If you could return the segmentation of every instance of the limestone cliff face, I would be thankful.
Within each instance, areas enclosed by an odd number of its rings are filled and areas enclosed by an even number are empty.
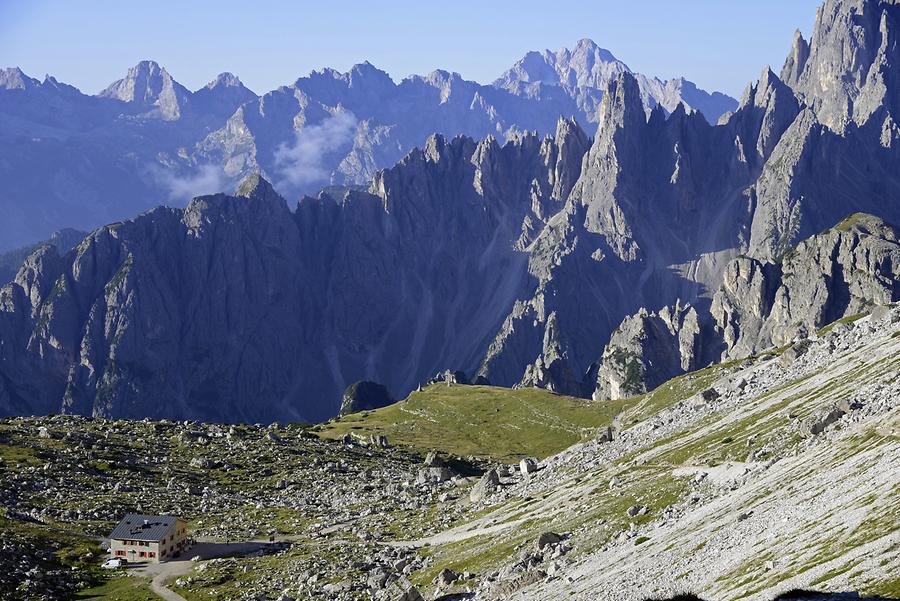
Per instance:
[[[726,271],[722,286],[714,297],[711,312],[725,345],[724,358],[743,357],[772,346],[780,346],[845,316],[853,315],[877,305],[884,305],[900,300],[900,244],[896,228],[873,216],[857,213],[825,233],[803,241],[786,255],[780,263],[766,263],[746,257],[736,259]]]
[[[818,16],[817,33],[810,44],[798,35],[783,71],[784,81],[768,69],[747,90],[737,109],[714,127],[676,107],[667,117],[662,110],[646,112],[638,79],[623,71],[612,78],[599,108],[597,133],[565,210],[555,217],[530,249],[529,270],[538,281],[534,294],[519,301],[495,338],[480,370],[493,381],[514,384],[514,375],[529,370],[522,384],[539,383],[570,394],[593,387],[595,365],[601,364],[601,350],[625,316],[638,314],[641,309],[669,306],[679,299],[695,306],[703,328],[711,327],[710,302],[721,285],[739,271],[751,279],[747,292],[758,296],[760,308],[774,301],[772,276],[783,256],[803,240],[835,225],[852,212],[867,212],[900,223],[900,183],[894,167],[899,161],[893,103],[881,95],[876,111],[850,112],[845,128],[836,126],[830,80],[816,80],[826,72],[851,82],[859,71],[876,74],[889,90],[897,62],[877,57],[892,54],[893,3],[848,0],[827,3]],[[841,95],[858,100],[877,88],[863,83],[857,90],[850,85]],[[846,43],[869,49],[854,59],[831,46]],[[714,335],[704,346],[708,351],[725,343]],[[877,27],[866,19],[877,13]]]
[[[826,0],[819,9],[811,41],[807,43],[800,34],[795,35],[794,44],[781,75],[787,84],[796,90],[801,99],[815,111],[820,122],[834,131],[842,132],[853,123],[861,125],[876,113],[884,109],[896,115],[900,100],[898,82],[893,72],[900,57],[897,38],[900,21],[900,5],[894,0]]]
[[[637,314],[625,318],[614,332],[600,359],[593,396],[597,399],[616,399],[647,392],[670,378],[714,362],[745,357],[813,334],[815,330],[836,320],[900,300],[900,275],[897,270],[900,253],[897,229],[878,218],[867,214],[855,214],[828,231],[812,237],[791,248],[780,262],[768,262],[744,256],[733,259],[725,269],[722,284],[714,296],[710,308],[699,310],[678,304],[653,314],[642,308]]]
[[[900,222],[900,208],[895,200],[900,192],[900,181],[893,166],[900,160],[900,132],[896,124],[900,100],[900,84],[896,75],[900,57],[897,41],[900,5],[891,0],[827,0],[819,9],[812,39],[808,43],[798,34],[781,75],[801,103],[801,111],[781,137],[754,188],[757,207],[753,219],[749,255],[769,261],[777,259],[790,246],[829,227],[855,211],[877,214],[894,223]]]
[[[746,247],[754,202],[748,190],[771,150],[770,136],[776,139],[797,109],[794,97],[774,76],[760,84],[723,126],[711,126],[701,117],[678,108],[668,117],[660,107],[646,114],[637,80],[626,72],[612,82],[603,99],[599,131],[583,161],[581,173],[564,208],[552,218],[528,249],[528,270],[536,282],[533,291],[519,300],[493,340],[479,371],[492,382],[503,384],[542,385],[567,394],[589,394],[595,385],[595,367],[611,334],[625,316],[635,314],[643,307],[662,307],[680,298],[687,302],[702,301],[707,290],[717,287],[726,262]]]

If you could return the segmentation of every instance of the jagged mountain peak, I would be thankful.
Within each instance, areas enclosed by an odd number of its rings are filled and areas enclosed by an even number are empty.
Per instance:
[[[588,137],[586,133],[576,120],[574,116],[570,117],[560,116],[557,121],[557,125],[555,135],[554,137],[558,144],[562,146],[562,142],[571,136],[573,136],[587,140]]]
[[[165,80],[171,80],[169,73],[154,60],[143,60],[128,69],[126,77],[110,85],[101,95],[115,95],[119,100],[132,101],[136,99],[133,94],[129,95],[127,92],[116,87],[116,84],[123,81],[134,81],[149,80],[155,78],[161,78]]]
[[[499,87],[508,87],[515,82],[540,83],[553,85],[584,86],[603,89],[610,78],[623,71],[629,71],[627,65],[615,58],[611,52],[600,47],[590,39],[585,38],[579,41],[573,50],[563,48],[555,52],[546,49],[543,53],[533,51],[529,52],[508,70],[494,83]]]
[[[576,43],[573,52],[588,52],[597,53],[604,60],[610,62],[619,61],[610,50],[601,47],[593,40],[589,38],[581,38]]]
[[[804,37],[801,31],[797,29],[794,34],[791,51],[786,60],[781,73],[781,79],[791,86],[795,85],[804,69],[809,56],[810,50],[809,42]]]
[[[175,80],[166,70],[153,60],[144,60],[129,69],[125,78],[116,81],[98,94],[100,97],[113,99],[135,105],[138,109],[156,113],[165,120],[177,120],[187,106],[190,92]]]
[[[190,103],[195,112],[207,118],[216,119],[226,119],[234,115],[235,111],[243,104],[258,98],[256,94],[245,86],[238,77],[229,72],[223,72],[205,86],[190,95]]]
[[[445,87],[457,82],[462,82],[463,78],[460,73],[443,69],[435,69],[422,78],[422,80],[436,87]]]
[[[495,81],[493,85],[520,95],[536,95],[545,87],[559,86],[573,93],[580,107],[588,112],[588,121],[598,122],[597,108],[609,82],[624,72],[632,72],[628,65],[618,59],[610,52],[588,39],[581,39],[572,50],[564,48],[558,51],[529,52]],[[718,92],[709,93],[683,77],[664,80],[635,73],[640,85],[643,101],[648,111],[660,104],[668,111],[673,111],[680,101],[693,111],[700,111],[710,123],[715,123],[721,115],[736,108],[738,101]]]
[[[893,65],[900,63],[900,47],[897,42],[900,5],[893,0],[827,0],[818,10],[812,36],[808,44],[802,37],[795,35],[793,46],[782,72],[785,81],[792,87],[803,102],[814,109],[819,120],[833,130],[841,132],[852,122],[863,125],[881,106],[896,114],[900,100],[900,87],[895,78],[888,75]]]
[[[600,129],[610,123],[623,123],[632,121],[639,115],[641,120],[645,119],[644,106],[638,81],[631,72],[623,72],[610,81],[606,89],[600,111]]]
[[[380,69],[368,61],[363,61],[352,66],[347,74],[350,86],[365,84],[379,83],[383,85],[388,84],[394,86],[393,80],[387,72]]]
[[[771,67],[767,66],[762,71],[759,78],[756,82],[752,82],[747,86],[739,104],[738,109],[745,108],[751,106],[765,106],[768,100],[772,95],[780,92],[793,96],[793,92],[787,84],[783,82],[779,76],[775,74]]]
[[[12,67],[0,70],[0,89],[4,89],[11,90],[15,89],[22,90],[30,89],[40,85],[39,81],[26,75],[19,67]]]
[[[309,95],[323,95],[326,99],[341,93],[354,93],[366,97],[371,94],[379,95],[397,87],[391,76],[368,61],[353,65],[348,71],[344,72],[331,68],[325,68],[313,71],[307,76],[298,78],[293,84],[293,88],[300,90]]]
[[[154,60],[150,59],[146,59],[140,61],[134,66],[129,69],[129,75],[133,74],[152,73],[158,71],[166,71]]]
[[[239,184],[235,192],[235,196],[251,199],[262,200],[268,200],[279,199],[284,202],[275,190],[271,183],[258,173],[254,173],[244,178]]]
[[[578,62],[588,69],[592,68],[597,63],[605,63],[619,65],[628,70],[627,65],[615,57],[612,52],[607,49],[601,47],[592,40],[588,38],[582,38],[576,44],[574,48],[571,52],[566,49],[562,49],[557,52],[558,57],[567,53],[571,56],[570,61]]]
[[[245,87],[241,80],[235,75],[229,72],[224,72],[219,74],[204,87],[208,89],[214,89],[223,87],[230,88],[243,88]]]

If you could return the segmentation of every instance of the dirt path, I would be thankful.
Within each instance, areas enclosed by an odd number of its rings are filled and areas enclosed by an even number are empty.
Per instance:
[[[182,596],[169,589],[167,585],[171,580],[190,572],[196,564],[191,558],[199,556],[201,560],[232,556],[250,552],[263,548],[268,543],[261,541],[252,541],[228,544],[208,541],[200,541],[184,552],[184,559],[172,560],[156,564],[150,564],[133,568],[136,573],[151,577],[150,589],[154,593],[167,601],[186,601]]]
[[[390,546],[415,549],[428,545],[442,545],[461,541],[477,536],[492,534],[519,525],[528,518],[524,517],[512,521],[484,526],[480,521],[467,524],[429,536],[413,540],[395,541],[386,543]]]

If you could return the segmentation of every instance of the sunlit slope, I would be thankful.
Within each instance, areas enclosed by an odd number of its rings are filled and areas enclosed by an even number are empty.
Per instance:
[[[527,456],[544,458],[591,437],[610,424],[628,401],[599,402],[559,395],[540,389],[511,389],[495,387],[436,384],[412,394],[405,400],[381,409],[353,414],[325,424],[320,428],[320,435],[329,438],[338,438],[350,433],[367,439],[371,435],[386,435],[390,444],[399,444],[424,450],[435,449],[456,455],[487,457],[507,461]]]

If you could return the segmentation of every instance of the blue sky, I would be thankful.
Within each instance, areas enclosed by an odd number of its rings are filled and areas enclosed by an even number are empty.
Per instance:
[[[132,2],[125,0],[0,0],[0,66],[19,66],[33,78],[51,74],[90,93],[98,92],[141,59],[155,59],[183,84],[195,90],[224,70],[233,72],[259,94],[327,65],[343,70],[366,59],[390,73],[394,79],[439,68],[458,71],[466,78],[488,83],[529,50],[568,48],[586,36],[609,50],[636,71],[665,78],[683,75],[706,89],[724,91],[737,97],[768,63],[779,70],[788,51],[794,29],[810,34],[819,0],[626,0],[454,0],[437,3],[431,0],[294,2],[210,0]]]

